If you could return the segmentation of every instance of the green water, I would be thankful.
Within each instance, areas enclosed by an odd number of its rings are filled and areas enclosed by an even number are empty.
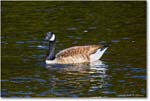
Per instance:
[[[2,83],[1,92],[1,96],[4,97],[26,97],[24,98],[33,97],[147,97],[146,84],[147,77],[146,74],[146,7],[146,2],[2,2],[2,6],[1,10],[2,14],[1,48],[1,61],[2,65],[1,72],[1,85]],[[49,43],[43,40],[43,39],[48,31],[56,33],[56,53],[65,48],[77,45],[101,44],[109,44],[111,45],[98,63],[71,65],[46,65],[45,60]]]

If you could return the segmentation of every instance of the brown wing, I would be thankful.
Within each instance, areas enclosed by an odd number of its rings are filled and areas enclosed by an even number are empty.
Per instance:
[[[57,59],[58,58],[63,58],[68,57],[72,56],[71,57],[79,55],[85,56],[89,56],[91,54],[97,52],[95,51],[103,46],[100,45],[90,45],[86,46],[76,46],[65,49],[56,54]]]

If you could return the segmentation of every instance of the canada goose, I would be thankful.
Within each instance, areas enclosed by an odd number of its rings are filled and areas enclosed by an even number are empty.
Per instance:
[[[53,32],[48,32],[46,36],[45,40],[48,40],[49,42],[49,53],[46,59],[46,64],[68,64],[77,63],[92,62],[100,59],[104,53],[107,49],[109,47],[102,45],[94,45],[80,46],[76,46],[65,49],[61,51],[55,55],[54,54],[54,49],[55,43],[56,37],[55,39],[55,34],[51,33]]]

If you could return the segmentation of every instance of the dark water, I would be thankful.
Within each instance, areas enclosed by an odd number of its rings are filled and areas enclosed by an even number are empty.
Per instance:
[[[1,54],[2,72],[1,81],[2,85],[1,90],[2,97],[26,97],[24,98],[33,97],[147,97],[146,84],[147,77],[146,76],[146,2],[2,2],[2,23],[1,46],[2,53]],[[57,37],[56,46],[56,53],[62,49],[76,45],[82,45],[106,43],[111,45],[100,61],[89,64],[63,65],[54,64],[56,65],[46,65],[45,60],[48,47],[47,48],[48,43],[43,40],[45,33],[51,31],[55,33]]]

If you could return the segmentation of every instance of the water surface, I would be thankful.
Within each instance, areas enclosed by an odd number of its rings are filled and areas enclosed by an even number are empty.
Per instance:
[[[27,98],[32,97],[146,97],[146,79],[147,81],[146,72],[146,2],[2,2],[2,24],[1,45],[2,55],[1,53],[2,61],[2,75],[1,79],[2,87],[1,92],[3,97],[12,97],[10,98],[23,97]],[[101,59],[102,60],[89,64],[78,64],[62,65],[58,64],[52,65],[46,65],[45,60],[47,53],[48,43],[43,40],[46,34],[45,33],[50,31],[56,33],[57,38],[56,43],[56,53],[63,49],[76,45],[103,44],[109,44],[111,45]]]

